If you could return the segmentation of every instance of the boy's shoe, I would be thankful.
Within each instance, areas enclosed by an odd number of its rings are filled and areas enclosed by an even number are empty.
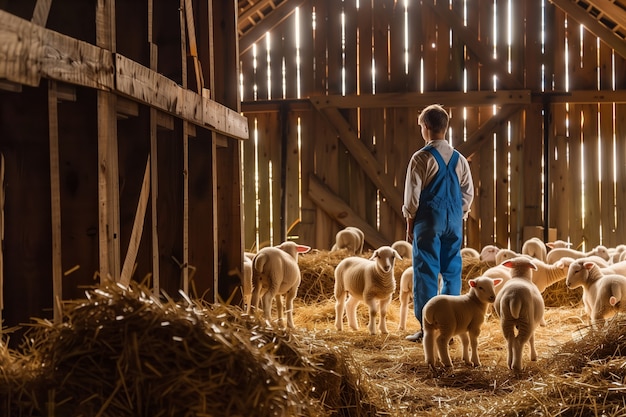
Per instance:
[[[423,331],[421,330],[412,335],[406,336],[405,339],[409,341],[414,342],[421,343],[423,339]]]

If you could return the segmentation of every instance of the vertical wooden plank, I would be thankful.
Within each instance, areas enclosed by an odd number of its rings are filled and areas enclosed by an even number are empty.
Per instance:
[[[62,286],[62,248],[61,239],[62,235],[61,220],[60,174],[59,151],[58,112],[57,87],[55,81],[48,81],[48,116],[50,160],[50,177],[51,199],[52,251],[51,255],[52,259],[53,317],[55,323],[60,323],[62,318],[61,303],[63,299]]]
[[[0,152],[0,323],[3,322],[4,298],[4,238],[5,224],[4,220],[5,218],[4,214],[5,200],[5,163],[4,154]],[[2,330],[3,326],[0,326],[0,334],[3,334]]]
[[[181,267],[182,281],[182,291],[189,295],[189,197],[189,122],[183,120],[182,125],[183,169],[183,179],[182,196],[183,200],[182,225],[182,263]],[[179,10],[181,58],[182,87],[186,89],[188,84],[187,77],[187,56],[186,31],[186,24],[184,0],[180,0]]]
[[[503,248],[509,248],[509,239],[510,209],[508,205],[510,180],[508,171],[509,169],[510,148],[508,134],[508,122],[505,122],[494,132],[496,137],[495,142],[495,203],[494,207],[495,221],[495,242],[498,247]]]
[[[342,22],[343,2],[332,1],[328,1],[326,13],[326,25],[325,29],[327,38],[327,67],[326,71],[327,79],[327,88],[328,94],[342,94],[342,75],[341,71],[343,66],[342,59]]]
[[[149,113],[149,126],[151,167],[150,180],[151,188],[150,192],[151,202],[151,223],[150,228],[151,232],[152,254],[152,290],[154,295],[160,295],[160,270],[159,261],[160,257],[158,227],[158,174],[157,117],[157,110],[151,106]],[[155,71],[158,71],[158,46],[153,42],[154,8],[154,0],[148,0],[148,36],[150,68]]]
[[[308,195],[308,182],[309,176],[315,172],[316,152],[315,148],[316,144],[315,135],[316,131],[315,122],[318,120],[316,111],[301,112],[301,121],[302,125],[301,132],[301,158],[302,182],[301,195],[302,201],[301,212],[302,220],[298,226],[298,231],[302,242],[321,249],[330,249],[331,246],[327,246],[328,242],[325,240],[320,241],[316,239],[317,212],[318,208],[311,200]]]
[[[108,279],[118,281],[121,267],[120,255],[119,185],[118,180],[119,176],[117,144],[116,98],[114,94],[104,91],[97,91],[98,109],[98,142],[99,176],[99,231],[100,253],[100,273],[101,283]],[[96,8],[96,44],[115,53],[115,0],[98,0]]]
[[[358,12],[358,76],[357,91],[361,94],[372,94],[372,62],[373,32],[372,1],[367,1],[361,3]]]
[[[422,19],[421,15],[423,10],[427,10],[417,2],[409,2],[407,8],[407,19],[408,25],[407,29],[408,37],[408,74],[407,85],[408,91],[420,91],[420,81],[422,74],[421,67],[421,63],[423,44],[423,33],[420,23]]]
[[[582,112],[579,105],[570,105],[570,146],[569,150],[570,160],[570,174],[569,179],[570,185],[570,213],[569,236],[574,248],[578,249],[582,248],[583,240],[585,235],[583,228],[583,213],[582,208],[583,202],[582,183],[583,155],[581,147],[583,140],[583,132],[581,126],[581,120]]]
[[[616,139],[613,122],[614,103],[599,104],[600,130],[599,142],[600,148],[600,212],[599,217],[601,232],[601,240],[599,243],[609,247],[614,247],[621,243],[621,237],[615,233],[617,226],[615,219],[615,202],[617,197],[615,193],[616,182],[613,175],[614,171],[619,164],[623,164],[618,156],[614,154],[614,139]]]
[[[254,88],[256,81],[256,73],[254,67],[253,49],[251,48],[243,54],[240,59],[241,65],[242,83],[240,86],[241,91],[239,92],[242,96],[242,101],[252,101],[256,99],[256,93]]]
[[[314,71],[315,59],[314,43],[313,16],[313,10],[312,1],[303,3],[298,10],[300,33],[299,32],[300,46],[299,54],[300,64],[300,94],[298,98],[306,97],[314,95],[315,87],[315,75]]]
[[[598,120],[597,116],[598,108],[597,104],[587,104],[579,106],[582,108],[584,120],[583,131],[584,150],[585,190],[585,218],[584,231],[586,243],[585,250],[590,250],[595,246],[600,244],[600,218],[601,214],[600,209],[600,177],[599,168],[600,164],[598,128]]]
[[[280,26],[283,39],[283,55],[285,62],[285,90],[286,98],[298,98],[298,88],[299,76],[297,62],[299,51],[297,47],[296,41],[300,36],[300,34],[296,35],[297,22],[300,12],[296,13],[294,12],[290,18]]]
[[[255,182],[256,164],[255,151],[256,153],[257,133],[255,128],[257,118],[257,114],[247,114],[250,136],[249,140],[242,142],[242,168],[245,167],[242,171],[243,209],[243,214],[245,219],[244,238],[245,236],[244,245],[247,251],[251,251],[257,248],[256,209],[257,204],[256,199],[256,187]]]
[[[494,244],[496,236],[494,221],[495,205],[495,186],[493,178],[494,166],[494,140],[491,135],[479,152],[480,161],[479,174],[479,182],[474,184],[478,189],[478,195],[480,207],[479,217],[481,232],[480,247],[487,245]]]
[[[616,165],[616,178],[618,178],[616,185],[616,213],[617,217],[616,234],[619,238],[618,243],[624,243],[626,234],[626,181],[623,180],[626,178],[626,166],[623,162]],[[615,104],[615,128],[616,132],[626,132],[626,104]],[[622,140],[616,140],[616,157],[618,161],[622,161],[622,159],[626,153],[626,141]]]
[[[328,18],[330,0],[311,0],[315,17],[315,28],[313,34],[314,68],[314,87],[312,91],[312,95],[324,95],[328,93],[328,85],[327,72],[328,68],[327,55],[327,43],[330,36],[328,32],[329,23]]]
[[[511,118],[510,135],[510,168],[511,176],[509,185],[510,189],[510,205],[509,234],[510,248],[520,253],[523,245],[523,217],[524,203],[523,196],[525,176],[524,155],[523,148],[524,136],[522,131],[523,125],[523,112],[519,112]]]
[[[375,64],[375,93],[380,93],[389,92],[389,74],[388,49],[389,36],[388,29],[389,18],[390,14],[393,10],[393,0],[380,0],[373,3],[373,41],[373,52]]]
[[[344,8],[343,10],[345,25],[345,37],[344,58],[345,66],[344,70],[345,80],[345,95],[357,94],[357,84],[358,66],[357,62],[358,56],[357,39],[358,17],[356,5],[356,0],[345,0],[343,4]]]
[[[405,69],[405,7],[404,2],[396,2],[393,7],[390,16],[390,32],[389,53],[390,83],[390,91],[395,92],[405,92],[409,90],[408,76]]]
[[[35,6],[35,7],[31,21],[36,24],[45,28],[48,17],[52,1],[53,0],[37,0]]]
[[[287,238],[298,237],[297,233],[298,225],[301,221],[300,206],[300,177],[301,171],[300,160],[302,156],[300,148],[300,142],[301,112],[290,111],[287,116],[289,129],[287,133],[287,150],[285,154],[286,158],[283,162],[285,164],[286,182],[284,191],[285,195],[285,210],[287,230]]]
[[[269,55],[268,53],[269,65],[269,72],[268,77],[272,85],[268,87],[269,98],[277,100],[283,98],[283,61],[294,54],[287,55],[285,33],[282,29],[293,19],[293,15],[278,28],[276,28],[269,33],[270,38]]]

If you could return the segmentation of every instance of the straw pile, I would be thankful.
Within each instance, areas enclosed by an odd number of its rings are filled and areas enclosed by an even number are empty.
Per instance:
[[[255,318],[243,314],[239,308],[224,306],[204,306],[190,299],[177,303],[170,299],[160,300],[140,286],[123,287],[112,284],[87,291],[87,299],[65,304],[63,324],[57,325],[39,319],[29,330],[23,356],[1,349],[0,414],[15,416],[49,415],[68,416],[301,416],[331,415],[328,410],[346,408],[367,408],[365,388],[349,381],[353,372],[347,352],[310,341],[304,347],[288,332],[263,325]]]

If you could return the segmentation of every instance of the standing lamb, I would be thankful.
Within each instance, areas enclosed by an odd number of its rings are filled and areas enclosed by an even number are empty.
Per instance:
[[[355,254],[361,254],[363,251],[364,242],[365,238],[364,234],[361,229],[352,226],[348,226],[336,233],[336,240],[331,249],[331,251],[335,251],[345,249],[349,252]]]
[[[498,253],[499,249],[497,246],[493,245],[487,245],[482,248],[482,249],[480,253],[480,259],[482,262],[486,262],[495,263],[496,261],[496,254]]]
[[[546,260],[547,252],[546,244],[540,239],[536,237],[531,237],[525,241],[522,247],[522,254],[530,256],[543,262],[547,261]]]
[[[412,259],[412,253],[413,249],[411,244],[404,240],[400,240],[395,242],[390,246],[397,251],[400,256],[404,259]]]
[[[603,245],[598,245],[592,250],[587,252],[583,252],[568,248],[559,248],[553,249],[547,254],[546,261],[548,263],[553,264],[557,261],[563,257],[570,257],[576,259],[593,256],[598,256],[608,262],[610,258],[609,250]]]
[[[408,304],[412,301],[413,295],[413,268],[414,267],[410,266],[404,270],[401,276],[399,287],[399,295],[400,307],[399,314],[400,314],[398,330],[404,331],[406,328],[406,322],[408,314]]]
[[[503,285],[495,299],[494,306],[500,318],[502,331],[507,342],[508,350],[507,363],[509,368],[518,371],[522,370],[522,356],[524,344],[529,343],[530,349],[530,359],[536,362],[537,354],[534,344],[534,335],[536,327],[542,322],[545,308],[544,301],[538,289],[532,282],[532,271],[538,269],[529,257],[518,257],[504,262],[503,265],[511,268],[511,279]]]
[[[395,260],[401,258],[397,251],[388,246],[382,246],[375,251],[370,259],[353,256],[343,259],[335,269],[335,278],[334,295],[336,299],[335,309],[336,319],[335,324],[338,331],[343,330],[344,307],[347,317],[349,326],[354,330],[358,330],[358,322],[356,312],[357,307],[360,301],[364,301],[369,307],[369,319],[368,328],[371,335],[377,334],[376,325],[376,318],[379,308],[381,313],[379,328],[382,333],[388,333],[386,325],[386,312],[396,288],[394,273]]]
[[[423,308],[424,339],[423,344],[425,359],[430,368],[434,368],[438,359],[447,367],[451,367],[452,363],[448,349],[449,342],[453,336],[459,335],[462,342],[463,352],[463,361],[468,365],[480,366],[477,348],[481,327],[484,322],[488,304],[495,300],[495,291],[494,287],[500,284],[503,280],[479,277],[468,281],[470,288],[467,294],[456,296],[440,294],[430,299]],[[470,361],[469,348],[471,344],[472,354]],[[437,345],[438,355],[435,354],[435,345]]]
[[[590,325],[600,325],[608,318],[612,317],[620,311],[620,307],[619,303],[626,292],[626,277],[618,274],[604,274],[601,270],[594,262],[582,261],[575,261],[570,265],[566,281],[567,288],[574,289],[583,286],[583,292],[582,299],[585,311],[589,318]],[[625,307],[621,307],[622,312]]]
[[[262,296],[263,309],[266,320],[271,321],[272,300],[276,299],[277,310],[279,325],[283,326],[283,304],[281,296],[284,295],[285,301],[288,327],[294,328],[293,317],[293,301],[297,294],[298,288],[301,282],[301,275],[298,263],[298,253],[305,253],[312,249],[308,246],[299,245],[294,242],[283,242],[282,244],[272,247],[266,247],[260,250],[253,259],[252,290],[251,300],[248,306],[248,314],[251,310],[251,305],[258,309],[260,300]]]

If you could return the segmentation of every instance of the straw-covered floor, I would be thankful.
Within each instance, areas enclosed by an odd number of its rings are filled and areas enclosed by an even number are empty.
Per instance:
[[[430,371],[424,363],[422,346],[403,339],[418,328],[411,312],[406,333],[397,330],[399,304],[396,297],[388,316],[389,334],[372,336],[366,331],[367,307],[359,306],[360,331],[334,329],[333,269],[346,254],[317,251],[299,257],[303,278],[294,314],[297,329],[290,331],[263,324],[259,318],[245,315],[238,306],[208,305],[184,297],[177,301],[155,297],[139,284],[125,288],[111,284],[87,290],[88,298],[65,303],[63,324],[56,325],[42,319],[32,323],[20,350],[0,349],[0,416],[279,416],[520,416],[524,415],[563,416],[626,416],[626,361],[625,320],[619,316],[601,331],[589,331],[579,303],[580,292],[567,290],[561,283],[546,290],[546,326],[538,329],[535,338],[540,360],[531,363],[525,348],[524,371],[517,373],[506,368],[506,346],[496,318],[488,316],[479,340],[480,368],[467,367],[460,360],[460,341],[450,347],[454,369]],[[478,276],[489,264],[465,262],[464,279]],[[408,265],[404,259],[396,267],[397,278]]]

